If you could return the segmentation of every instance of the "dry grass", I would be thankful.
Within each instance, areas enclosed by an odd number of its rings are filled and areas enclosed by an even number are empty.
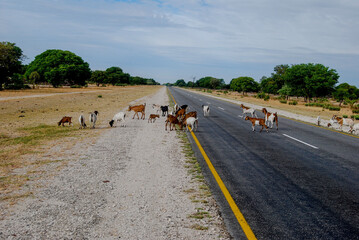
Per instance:
[[[28,192],[20,194],[14,190],[19,190],[29,181],[43,173],[38,169],[47,164],[54,164],[58,167],[64,166],[66,161],[60,160],[66,150],[71,149],[76,142],[93,142],[97,135],[109,128],[108,121],[120,110],[128,106],[130,102],[148,95],[154,94],[161,86],[130,86],[126,87],[110,87],[68,88],[54,88],[36,89],[21,91],[0,91],[0,192],[3,196],[0,200],[12,200],[17,199],[21,196],[29,196]],[[83,113],[88,123],[88,113],[96,110],[100,112],[96,129],[79,129],[78,116]],[[73,117],[74,126],[58,127],[57,123],[64,115]],[[12,99],[3,100],[7,97],[20,97],[39,95],[39,97]],[[46,153],[53,147],[57,147],[59,151],[50,154]]]
[[[340,111],[330,111],[321,107],[309,107],[305,106],[305,102],[302,98],[298,98],[292,97],[290,101],[295,100],[299,103],[296,105],[292,105],[280,103],[278,99],[273,99],[273,97],[267,101],[253,97],[256,95],[247,95],[243,96],[242,93],[234,92],[229,91],[228,93],[224,94],[223,91],[219,91],[213,90],[212,93],[205,92],[207,94],[224,98],[236,100],[253,104],[259,105],[265,107],[270,107],[283,110],[294,113],[312,117],[317,118],[315,117],[320,116],[324,119],[330,119],[334,114],[339,115],[347,115],[349,116],[353,114],[349,106],[342,106]],[[339,106],[339,103],[335,101],[330,101],[329,103],[335,106]]]

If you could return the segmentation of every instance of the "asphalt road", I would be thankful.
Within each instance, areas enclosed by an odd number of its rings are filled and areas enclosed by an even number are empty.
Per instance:
[[[259,239],[359,239],[359,139],[314,126],[287,119],[279,116],[279,130],[270,129],[268,133],[264,131],[260,134],[258,126],[253,133],[251,123],[238,116],[243,114],[241,109],[238,105],[175,88],[169,88],[178,105],[187,104],[191,107],[188,111],[197,111],[199,120],[198,130],[195,134],[249,225],[255,235]],[[193,145],[205,175],[218,202],[229,230],[235,239],[246,239],[242,230],[195,145]],[[210,104],[210,117],[203,117],[201,104]],[[264,115],[256,113],[261,117]]]

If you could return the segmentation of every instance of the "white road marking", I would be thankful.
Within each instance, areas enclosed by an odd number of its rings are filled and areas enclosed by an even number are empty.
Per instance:
[[[217,107],[220,109],[224,111],[225,109],[221,107]]]
[[[300,140],[290,136],[286,134],[282,134],[285,136],[301,143],[311,147],[315,149],[318,149],[318,147],[312,145]]]

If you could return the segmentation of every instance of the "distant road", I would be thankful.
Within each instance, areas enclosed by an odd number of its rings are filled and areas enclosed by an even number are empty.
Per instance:
[[[267,132],[259,133],[260,128],[256,127],[256,132],[252,132],[251,123],[237,116],[243,114],[238,105],[183,90],[176,88],[169,88],[178,104],[188,104],[191,111],[197,111],[199,116],[199,128],[195,134],[255,235],[259,239],[359,239],[359,139],[311,125],[290,120],[279,117],[279,130],[271,129]],[[220,206],[229,229],[235,239],[242,239],[246,238],[201,156],[197,150],[197,155],[203,170],[209,181]],[[210,105],[210,117],[203,118],[201,104]]]

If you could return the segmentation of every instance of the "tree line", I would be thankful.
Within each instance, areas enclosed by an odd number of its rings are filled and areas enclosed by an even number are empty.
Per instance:
[[[233,78],[228,85],[223,80],[208,76],[195,81],[188,81],[187,83],[182,79],[177,80],[174,84],[169,83],[167,84],[182,87],[196,87],[214,89],[228,89],[240,92],[244,94],[250,92],[269,94],[278,94],[285,98],[290,96],[303,97],[306,101],[318,98],[332,97],[339,101],[341,106],[343,101],[354,101],[359,99],[359,90],[358,88],[347,83],[338,84],[339,75],[335,69],[331,69],[321,64],[307,63],[309,64],[278,65],[274,67],[274,71],[269,77],[263,76],[258,83],[252,77],[244,76]]]
[[[80,57],[69,51],[60,50],[54,49],[48,50],[36,56],[34,60],[29,65],[23,65],[22,62],[26,57],[21,50],[15,43],[5,42],[0,42],[0,90],[5,89],[16,89],[29,88],[28,84],[34,85],[41,84],[50,84],[55,87],[64,86],[84,86],[90,83],[94,83],[98,86],[103,84],[122,85],[156,85],[160,84],[153,79],[134,76],[124,72],[120,67],[113,66],[103,71],[99,70],[92,71],[87,63]]]

